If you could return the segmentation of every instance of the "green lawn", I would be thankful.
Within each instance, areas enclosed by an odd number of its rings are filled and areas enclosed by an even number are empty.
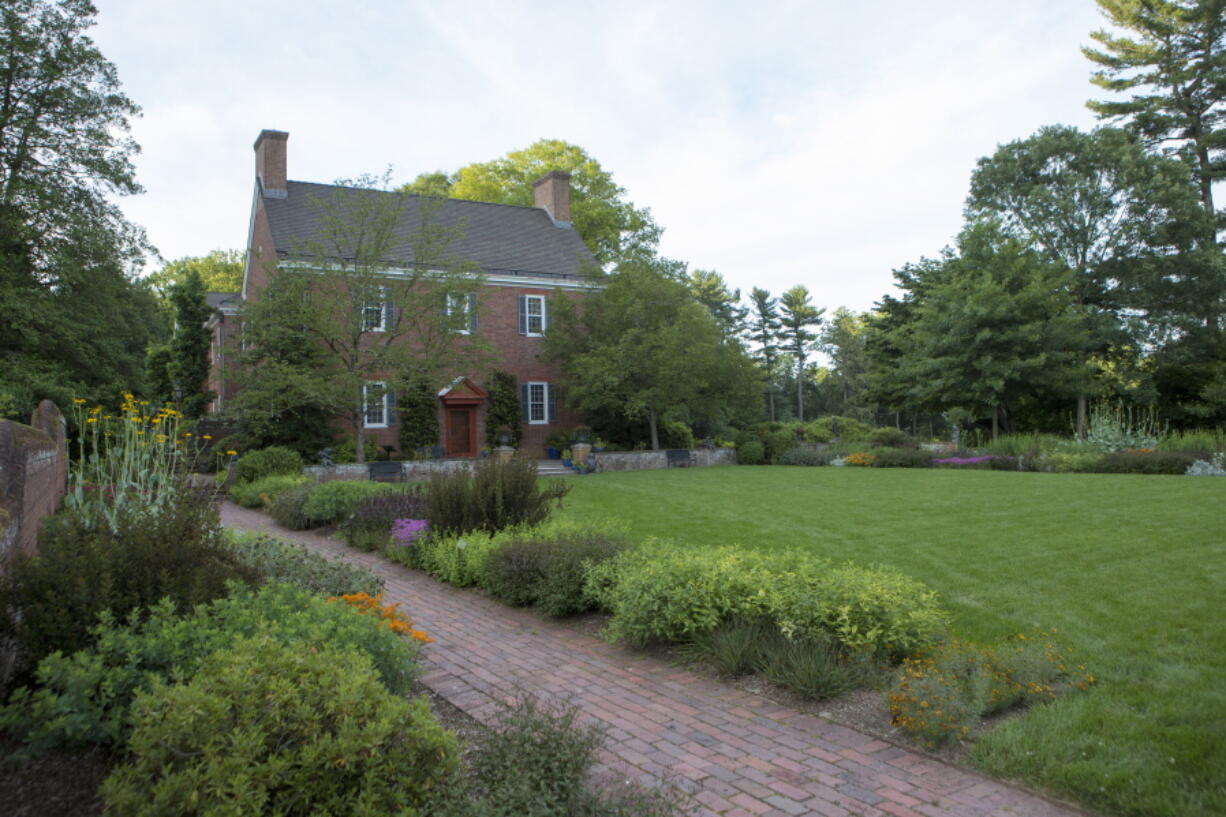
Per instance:
[[[978,471],[836,468],[731,467],[606,474],[575,478],[563,514],[578,518],[618,517],[628,521],[636,537],[660,536],[693,546],[736,543],[767,548],[799,546],[836,559],[888,565],[920,578],[942,594],[960,637],[991,642],[1015,632],[1055,629],[1101,682],[1088,692],[1071,694],[1012,721],[979,742],[974,759],[991,774],[1028,781],[1107,813],[1181,816],[1226,814],[1226,479],[1167,476],[1044,474]]]

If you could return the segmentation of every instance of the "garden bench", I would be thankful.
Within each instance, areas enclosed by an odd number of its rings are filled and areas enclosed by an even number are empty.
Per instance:
[[[402,463],[398,461],[375,461],[368,463],[368,477],[371,481],[392,482],[399,482],[403,481],[403,472]]]
[[[667,467],[687,467],[693,465],[693,461],[692,452],[687,449],[671,449],[666,451],[667,463]]]

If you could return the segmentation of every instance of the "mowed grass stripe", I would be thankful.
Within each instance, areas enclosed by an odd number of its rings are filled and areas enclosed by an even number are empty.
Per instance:
[[[987,771],[1044,786],[1106,812],[1133,815],[1226,815],[1226,479],[1127,475],[1040,474],[982,471],[837,468],[734,467],[606,474],[576,479],[563,513],[576,518],[618,517],[626,521],[635,535],[669,538],[684,546],[740,544],[769,549],[796,546],[839,560],[889,565],[937,588],[955,617],[954,632],[961,637],[992,643],[1014,632],[1052,629],[1102,681],[1088,693],[1070,695],[1004,725],[979,743],[974,756]]]

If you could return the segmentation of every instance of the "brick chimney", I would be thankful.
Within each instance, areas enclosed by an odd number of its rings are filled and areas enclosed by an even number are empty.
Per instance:
[[[545,209],[556,223],[569,225],[571,221],[570,206],[570,173],[555,170],[544,175],[534,183],[534,206]]]
[[[274,198],[285,198],[287,194],[287,132],[266,129],[261,131],[254,145],[256,161],[256,174],[265,197]]]

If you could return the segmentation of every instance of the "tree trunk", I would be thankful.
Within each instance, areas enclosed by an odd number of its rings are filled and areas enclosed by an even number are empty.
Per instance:
[[[1084,394],[1077,397],[1076,412],[1076,439],[1084,441],[1086,437],[1087,426],[1088,400]]]
[[[649,422],[652,451],[660,451],[658,429],[658,414],[652,409],[649,413]]]
[[[798,415],[798,420],[803,423],[804,419],[803,404],[803,363],[798,365],[797,380]]]

